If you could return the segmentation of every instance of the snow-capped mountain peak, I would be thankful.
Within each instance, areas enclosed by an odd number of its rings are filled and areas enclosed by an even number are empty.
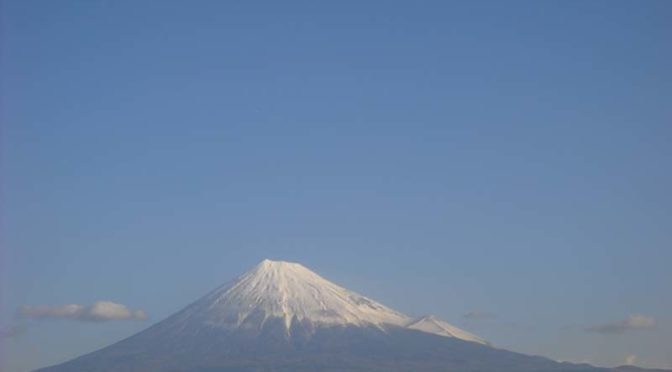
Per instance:
[[[291,337],[293,325],[301,326],[305,330],[337,326],[374,327],[384,330],[389,327],[405,328],[447,337],[487,344],[483,339],[432,316],[415,319],[327,280],[300,264],[282,261],[264,260],[257,265],[230,283],[220,287],[175,315],[166,324],[175,329],[201,329],[246,330],[259,331],[269,324],[283,324],[287,335]]]
[[[392,371],[419,371],[458,370],[466,365],[476,367],[472,370],[541,371],[539,358],[531,358],[487,347],[482,339],[431,316],[414,320],[403,314],[333,283],[297,263],[265,260],[229,284],[220,287],[173,315],[137,334],[100,350],[46,370],[52,372],[96,371],[107,372],[123,370],[141,371],[268,370],[294,371],[299,370],[319,371],[326,367],[325,360],[336,370],[361,371],[379,370]],[[558,371],[554,362],[549,361],[551,370]],[[499,368],[502,364],[512,368]]]
[[[359,326],[368,325],[376,326],[391,325],[404,326],[410,318],[379,303],[337,285],[325,279],[298,263],[264,260],[231,284],[220,287],[187,309],[191,316],[197,316],[209,325],[227,328],[260,328],[268,319],[280,318],[288,330],[295,321],[308,322],[316,326],[351,325]]]

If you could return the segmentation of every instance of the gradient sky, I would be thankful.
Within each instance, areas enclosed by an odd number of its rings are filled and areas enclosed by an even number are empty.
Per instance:
[[[565,360],[617,366],[628,360],[642,366],[672,367],[672,1],[386,2],[75,1],[4,0],[2,4],[2,240],[1,265],[4,372],[18,372],[66,360],[120,340],[171,314],[265,258],[299,261],[331,280],[414,316],[432,313],[508,349]],[[91,322],[68,319],[27,319],[16,314],[21,305],[91,304],[104,299],[146,311],[149,320]]]

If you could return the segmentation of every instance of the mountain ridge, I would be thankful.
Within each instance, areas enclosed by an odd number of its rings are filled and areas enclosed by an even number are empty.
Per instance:
[[[547,358],[531,356],[495,348],[479,337],[432,316],[414,319],[325,279],[298,263],[264,260],[232,282],[219,287],[171,316],[134,335],[102,349],[61,364],[37,370],[43,372],[256,372],[266,371],[283,372],[317,371],[322,372],[370,372],[375,371],[398,372],[604,372],[617,370],[570,363],[560,363]]]

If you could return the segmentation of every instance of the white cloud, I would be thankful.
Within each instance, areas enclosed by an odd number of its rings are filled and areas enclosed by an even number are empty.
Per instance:
[[[636,364],[638,358],[636,355],[632,354],[628,354],[625,358],[625,364],[628,365],[635,365],[635,362]]]
[[[625,322],[629,328],[652,328],[655,326],[655,322],[653,318],[642,315],[631,315]]]
[[[620,334],[630,330],[645,329],[651,329],[655,328],[655,320],[652,318],[644,315],[634,314],[623,320],[587,327],[586,326],[585,331],[590,332],[608,334]]]
[[[111,302],[103,301],[99,301],[92,305],[88,310],[88,316],[93,320],[117,320],[136,319],[143,320],[147,318],[143,310],[136,310],[132,311],[123,305]]]
[[[19,313],[23,318],[63,318],[76,317],[83,312],[85,306],[74,304],[69,304],[67,305],[51,306],[41,305],[35,306],[25,305],[20,308]]]
[[[37,319],[56,318],[69,319],[81,321],[97,321],[124,320],[145,320],[147,317],[143,310],[130,310],[127,306],[109,301],[96,301],[93,305],[87,306],[76,304],[49,306],[42,305],[36,306],[24,305],[19,310],[19,314],[22,318],[29,319]]]

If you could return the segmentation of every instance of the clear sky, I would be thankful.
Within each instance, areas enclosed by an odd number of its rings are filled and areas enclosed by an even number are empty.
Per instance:
[[[165,317],[265,258],[298,261],[336,282],[411,315],[435,314],[504,348],[566,360],[616,366],[626,362],[672,369],[672,1],[389,2],[349,1],[316,2],[188,1],[47,1],[5,0],[2,4],[2,194],[1,311],[5,372],[19,372],[72,358],[128,336]],[[145,311],[149,319],[93,322],[65,316],[46,319],[17,315],[22,305],[93,304],[104,299]]]

